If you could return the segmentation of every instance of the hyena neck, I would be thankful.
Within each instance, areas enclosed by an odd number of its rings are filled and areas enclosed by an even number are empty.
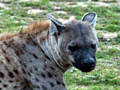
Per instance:
[[[45,36],[47,37],[43,40],[40,40],[42,39],[38,36],[40,35],[37,35],[37,42],[38,42],[40,47],[41,47],[44,52],[51,60],[52,61],[64,72],[73,66],[68,62],[66,61],[68,60],[63,59],[65,58],[60,55],[56,40],[55,39],[54,37],[50,35],[48,34],[50,33],[47,33],[48,35]]]

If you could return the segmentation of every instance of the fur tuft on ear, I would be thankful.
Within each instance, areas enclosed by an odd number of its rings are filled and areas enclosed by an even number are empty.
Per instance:
[[[61,28],[64,27],[66,27],[61,23],[63,22],[61,22],[55,18],[55,17],[50,14],[47,14],[48,18],[51,20],[50,29],[50,34],[53,36],[61,32]]]
[[[89,13],[85,14],[81,20],[83,21],[87,21],[92,27],[94,27],[97,19],[97,15],[94,11],[93,13]]]

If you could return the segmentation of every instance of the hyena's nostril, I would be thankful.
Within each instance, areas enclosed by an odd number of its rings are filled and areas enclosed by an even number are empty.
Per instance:
[[[95,63],[94,59],[90,58],[88,59],[83,60],[83,62],[84,66],[88,67],[92,67],[96,64]]]

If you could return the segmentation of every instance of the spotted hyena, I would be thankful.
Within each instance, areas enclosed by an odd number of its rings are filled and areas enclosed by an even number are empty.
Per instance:
[[[80,70],[84,72],[89,72],[95,68],[96,62],[96,50],[98,46],[98,42],[97,38],[94,33],[93,29],[96,21],[97,16],[96,13],[89,13],[85,15],[84,15],[81,21],[79,20],[73,20],[65,22],[61,22],[55,18],[50,14],[48,14],[50,21],[37,21],[30,25],[28,27],[23,33],[22,29],[19,33],[13,34],[8,33],[0,37],[0,90],[66,90],[66,88],[64,82],[63,75],[65,71],[69,69],[73,66]]]

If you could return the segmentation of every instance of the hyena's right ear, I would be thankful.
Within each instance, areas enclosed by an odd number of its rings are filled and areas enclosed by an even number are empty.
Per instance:
[[[83,16],[82,21],[87,21],[92,27],[92,29],[95,25],[97,19],[97,15],[94,11],[93,13],[88,13]]]
[[[52,36],[56,36],[57,35],[61,32],[62,28],[66,27],[61,23],[63,22],[61,22],[55,18],[55,17],[50,14],[47,14],[48,18],[51,20],[50,29],[50,33]]]

